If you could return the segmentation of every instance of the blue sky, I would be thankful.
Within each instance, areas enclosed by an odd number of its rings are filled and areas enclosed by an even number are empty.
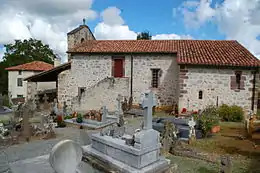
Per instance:
[[[0,6],[1,10],[0,15],[0,61],[4,51],[1,45],[12,42],[15,39],[26,39],[31,37],[42,40],[45,44],[49,44],[54,51],[62,57],[66,57],[67,44],[66,35],[67,32],[82,23],[82,19],[86,18],[89,26],[97,39],[136,39],[137,33],[148,30],[153,35],[152,39],[204,39],[217,40],[222,39],[237,40],[257,57],[260,57],[260,0],[165,0],[161,1],[155,0],[73,0],[55,0],[34,1],[22,0],[17,1],[11,0],[2,0]]]
[[[158,4],[158,0],[141,1],[139,0],[124,1],[120,0],[98,0],[93,3],[93,8],[101,12],[106,8],[111,6],[115,6],[121,10],[121,15],[125,22],[129,27],[132,30],[139,32],[146,30],[149,30],[153,35],[160,34],[169,34],[174,33],[180,35],[191,35],[195,39],[225,39],[225,36],[219,32],[217,26],[213,22],[209,22],[200,27],[196,29],[192,28],[187,28],[184,26],[183,17],[180,15],[174,16],[174,8],[178,8],[184,1],[180,0],[164,0]],[[93,21],[88,22],[88,24],[92,30],[101,20],[100,18]],[[213,4],[223,1],[213,1]]]

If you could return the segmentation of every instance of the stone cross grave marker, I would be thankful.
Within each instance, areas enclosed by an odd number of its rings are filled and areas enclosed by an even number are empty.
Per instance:
[[[152,113],[153,107],[157,105],[157,100],[155,96],[152,92],[147,92],[149,93],[145,93],[144,97],[141,102],[141,106],[144,110],[145,108],[144,119],[144,124],[143,128],[144,130],[151,129],[152,129]]]
[[[23,125],[23,134],[27,142],[28,140],[29,142],[30,136],[30,128],[29,119],[30,115],[29,115],[31,111],[30,110],[30,103],[26,102],[24,106],[23,107],[22,111],[23,119],[22,123]]]
[[[56,98],[55,97],[53,104],[53,111],[57,116],[58,110],[58,103]]]
[[[40,96],[39,98],[38,93],[35,97],[35,99],[36,109],[39,110],[40,108]]]
[[[116,112],[118,116],[121,115],[123,115],[122,105],[121,102],[123,98],[121,94],[118,94],[118,96],[116,100],[117,100],[117,111]]]
[[[68,113],[67,112],[67,108],[68,106],[64,100],[63,107],[63,114],[65,117]]]
[[[48,101],[49,98],[48,97],[45,93],[43,98],[44,102],[44,109],[48,109],[49,108]]]
[[[107,120],[107,116],[108,112],[106,106],[102,106],[101,111],[102,109],[102,112],[101,121],[104,122]]]
[[[196,138],[195,129],[196,121],[195,123],[193,116],[189,122],[188,121],[189,129],[190,129],[189,132],[189,139],[193,140],[194,139]]]

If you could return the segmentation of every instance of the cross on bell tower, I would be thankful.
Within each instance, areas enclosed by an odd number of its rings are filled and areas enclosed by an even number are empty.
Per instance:
[[[83,18],[83,25],[86,25],[86,20],[87,19]]]

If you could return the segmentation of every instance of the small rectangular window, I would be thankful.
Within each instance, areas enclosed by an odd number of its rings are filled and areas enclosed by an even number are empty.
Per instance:
[[[236,72],[236,81],[237,89],[240,89],[241,85],[240,87],[241,79],[241,72]]]
[[[81,100],[81,99],[84,94],[86,90],[86,87],[79,87],[78,90],[78,99]]]
[[[18,73],[20,76],[22,73],[21,69]]]
[[[23,95],[17,95],[17,98],[23,98]]]
[[[159,75],[160,69],[151,69],[152,73],[152,83],[151,81],[152,88],[158,88],[159,84]]]
[[[202,99],[203,97],[203,92],[201,91],[199,91],[199,99]]]
[[[17,78],[17,85],[18,87],[22,87],[23,85],[23,79],[21,78]]]

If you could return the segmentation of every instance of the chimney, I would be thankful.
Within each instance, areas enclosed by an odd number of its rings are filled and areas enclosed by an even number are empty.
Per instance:
[[[54,61],[54,67],[56,67],[60,65],[61,65],[61,59],[59,58],[55,58]]]

